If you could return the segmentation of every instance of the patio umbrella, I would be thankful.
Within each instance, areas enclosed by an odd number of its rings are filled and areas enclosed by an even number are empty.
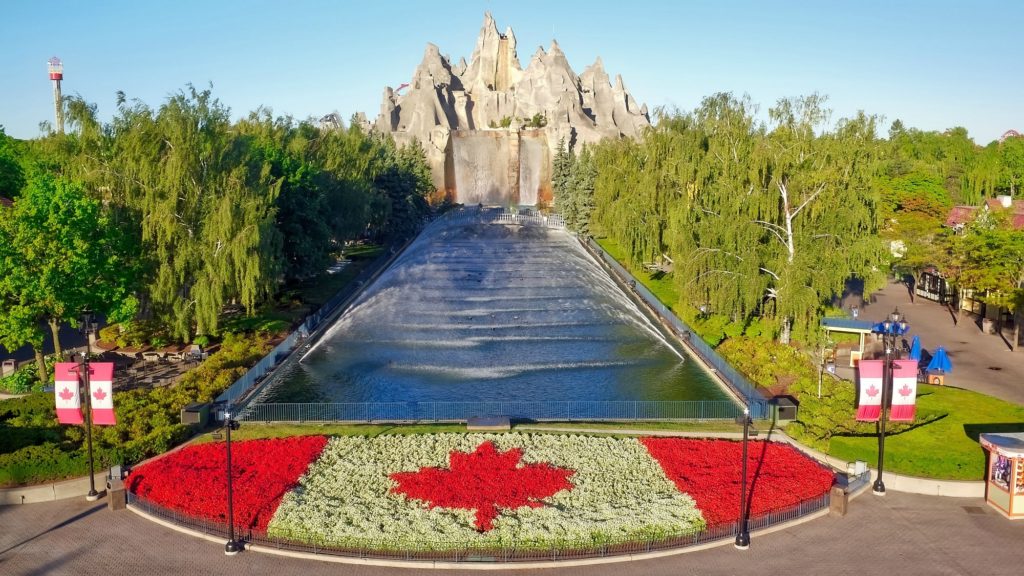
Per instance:
[[[915,335],[912,340],[909,355],[909,359],[914,360],[921,361],[921,354],[922,350],[920,341],[919,336]]]
[[[952,365],[945,350],[941,345],[935,351],[926,369],[930,371],[946,372],[950,372],[952,368]]]

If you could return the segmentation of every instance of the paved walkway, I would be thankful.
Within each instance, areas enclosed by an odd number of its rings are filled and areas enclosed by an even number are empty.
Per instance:
[[[896,307],[904,314],[911,328],[907,336],[908,343],[914,335],[919,335],[924,350],[932,351],[940,345],[946,348],[953,365],[953,371],[946,376],[945,384],[971,390],[1019,404],[1024,405],[1024,347],[1012,352],[1000,336],[984,333],[968,313],[964,312],[963,319],[958,326],[947,307],[917,296],[912,303],[905,285],[892,283],[883,290],[873,295],[871,301],[860,303],[859,297],[848,297],[844,303],[845,307],[861,303],[860,320],[881,321]]]
[[[730,545],[656,560],[540,570],[498,570],[500,574],[531,574],[615,576],[678,574],[724,575],[746,573],[841,576],[870,574],[1016,576],[1024,562],[1024,523],[1006,520],[978,499],[930,497],[891,492],[883,498],[867,493],[851,501],[849,514],[843,518],[827,516],[780,532],[753,536],[750,550],[741,553]],[[439,574],[437,570],[388,568],[338,564],[245,552],[233,558],[223,555],[223,545],[182,534],[143,519],[128,511],[109,512],[104,501],[90,503],[76,499],[58,502],[0,508],[0,572],[6,576],[143,574],[176,576],[204,573],[335,575]],[[484,574],[478,571],[456,571],[461,574]]]

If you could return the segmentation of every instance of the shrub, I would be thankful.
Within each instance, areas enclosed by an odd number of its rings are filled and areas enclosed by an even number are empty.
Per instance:
[[[17,369],[14,373],[0,379],[0,390],[13,394],[22,394],[41,389],[43,384],[39,382],[37,367],[34,362]]]
[[[118,464],[131,464],[168,450],[188,438],[191,429],[179,422],[181,409],[188,403],[212,401],[272,348],[264,336],[227,336],[219,351],[198,367],[186,373],[176,386],[151,389],[138,389],[117,393],[115,400],[118,422],[115,426],[92,428],[96,469]],[[44,482],[86,474],[87,460],[83,446],[85,433],[82,426],[62,426],[57,424],[52,394],[39,393],[21,398],[0,401],[0,486]]]

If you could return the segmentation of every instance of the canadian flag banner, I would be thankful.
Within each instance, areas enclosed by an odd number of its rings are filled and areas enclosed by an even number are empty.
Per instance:
[[[76,363],[56,363],[55,368],[55,385],[54,389],[56,404],[56,411],[59,423],[64,424],[82,424],[84,420],[81,408],[80,386]]]
[[[915,415],[918,368],[918,362],[914,360],[894,360],[892,403],[889,415],[890,421],[913,421]]]
[[[877,421],[881,414],[884,360],[860,360],[859,365],[859,400],[856,417],[857,421]]]
[[[90,387],[92,414],[92,424],[97,425],[116,425],[116,421],[112,399],[113,363],[99,362],[89,364],[90,370]]]

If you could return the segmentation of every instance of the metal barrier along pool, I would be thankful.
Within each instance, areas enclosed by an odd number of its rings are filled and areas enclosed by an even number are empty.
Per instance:
[[[591,237],[583,242],[589,248],[600,256],[601,260],[635,291],[662,320],[670,325],[678,337],[685,341],[688,346],[719,374],[731,388],[749,404],[752,417],[765,419],[770,417],[772,406],[756,387],[696,334],[687,324],[680,319],[652,293],[598,244]]]
[[[255,422],[360,422],[383,421],[465,421],[473,417],[496,416],[524,420],[576,421],[605,420],[631,421],[640,420],[730,420],[742,414],[742,407],[730,400],[717,401],[538,401],[478,402],[374,402],[352,403],[250,403],[240,414],[240,420]]]

